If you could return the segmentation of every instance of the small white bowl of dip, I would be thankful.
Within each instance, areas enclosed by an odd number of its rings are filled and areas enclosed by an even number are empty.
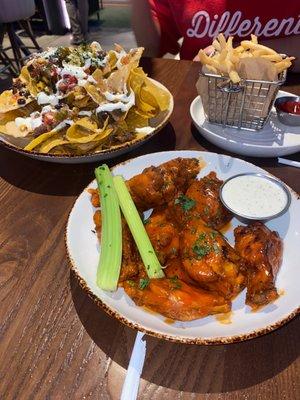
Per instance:
[[[285,184],[273,177],[266,174],[254,173],[243,173],[231,177],[224,182],[220,189],[220,198],[224,206],[234,214],[239,217],[244,219],[251,220],[266,221],[277,217],[285,213],[289,208],[291,201],[290,191]]]

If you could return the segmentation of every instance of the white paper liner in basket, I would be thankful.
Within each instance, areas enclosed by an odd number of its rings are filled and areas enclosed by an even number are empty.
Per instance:
[[[232,85],[227,77],[208,73],[204,66],[196,85],[198,92],[201,97],[204,110],[209,122],[250,130],[257,130],[262,128],[266,122],[270,114],[272,106],[280,86],[285,82],[286,71],[278,76],[276,70],[269,68],[270,63],[260,62],[260,58],[255,59],[244,59],[240,67],[239,72],[242,78],[243,78],[239,84]],[[261,80],[255,79],[260,76]],[[251,76],[252,79],[247,78]]]

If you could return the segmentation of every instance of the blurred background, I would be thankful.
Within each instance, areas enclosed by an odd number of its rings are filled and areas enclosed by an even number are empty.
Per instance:
[[[4,89],[10,85],[13,76],[17,76],[24,62],[31,52],[39,51],[48,47],[70,45],[72,37],[70,29],[70,19],[67,10],[65,0],[1,0],[0,7],[0,89]],[[129,0],[86,0],[88,4],[88,41],[97,40],[105,50],[111,48],[114,43],[119,43],[126,49],[136,46],[136,42],[131,27],[131,12]]]

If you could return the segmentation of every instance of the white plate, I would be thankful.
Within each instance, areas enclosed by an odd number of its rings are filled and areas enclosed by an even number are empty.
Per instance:
[[[279,232],[280,236],[284,241],[284,252],[283,263],[277,278],[276,287],[284,294],[279,297],[274,304],[270,304],[260,311],[253,313],[245,303],[245,290],[233,302],[232,322],[226,325],[219,322],[212,316],[190,322],[176,322],[170,325],[164,322],[165,318],[157,314],[150,314],[142,308],[137,307],[120,287],[117,292],[111,294],[100,290],[96,284],[96,273],[99,256],[99,247],[97,236],[92,232],[94,228],[93,217],[94,210],[91,204],[89,194],[85,189],[75,203],[68,220],[66,232],[66,243],[71,265],[81,284],[90,294],[98,304],[104,308],[108,313],[127,325],[158,337],[185,343],[210,344],[215,343],[227,343],[248,339],[268,332],[275,329],[295,316],[300,311],[299,281],[300,283],[299,252],[300,226],[300,203],[295,193],[291,191],[292,199],[289,211],[282,216],[269,222],[268,227]],[[126,180],[141,172],[146,167],[159,164],[177,157],[198,157],[203,159],[207,165],[201,170],[199,176],[203,176],[212,171],[216,171],[219,178],[224,179],[236,174],[248,172],[267,172],[260,168],[239,159],[207,152],[189,151],[170,151],[145,155],[118,165],[113,169],[113,174],[122,174]],[[238,221],[234,219],[232,223],[232,229],[226,235],[229,241],[233,244],[233,228],[238,225]],[[97,183],[93,181],[89,186],[95,188]]]
[[[111,147],[110,149],[103,150],[96,153],[95,152],[91,152],[84,155],[67,155],[45,154],[33,151],[24,150],[24,149],[18,146],[15,138],[0,134],[0,143],[14,151],[25,155],[29,157],[50,162],[68,164],[73,164],[95,162],[102,161],[116,157],[131,151],[145,143],[163,128],[167,123],[173,111],[174,105],[174,100],[172,95],[166,87],[156,80],[149,78],[154,84],[168,92],[170,97],[170,101],[169,108],[165,111],[161,112],[157,117],[150,119],[150,127],[154,128],[152,132],[145,135],[132,141]]]
[[[190,114],[195,125],[202,136],[215,145],[230,152],[246,156],[263,157],[277,157],[292,154],[300,151],[300,127],[296,127],[284,125],[278,120],[275,108],[273,107],[270,118],[264,128],[256,132],[236,129],[209,123],[206,119],[200,95],[197,96],[190,105]],[[287,96],[293,94],[279,90],[278,97]]]

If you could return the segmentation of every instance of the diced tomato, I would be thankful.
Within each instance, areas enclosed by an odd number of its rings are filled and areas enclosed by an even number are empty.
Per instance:
[[[64,81],[61,81],[58,86],[59,90],[62,92],[66,92],[68,88],[68,84]]]
[[[57,68],[53,67],[51,70],[51,74],[50,72],[51,77],[57,78]]]
[[[72,76],[67,74],[65,75],[64,75],[62,80],[59,84],[59,89],[61,92],[65,92],[68,90],[72,89],[78,82],[77,78],[74,76]]]
[[[54,120],[54,114],[52,112],[48,112],[48,113],[43,114],[42,119],[43,123],[47,125],[49,125],[53,124]]]
[[[78,81],[76,77],[75,76],[71,76],[66,79],[69,85],[73,84],[77,84]]]

